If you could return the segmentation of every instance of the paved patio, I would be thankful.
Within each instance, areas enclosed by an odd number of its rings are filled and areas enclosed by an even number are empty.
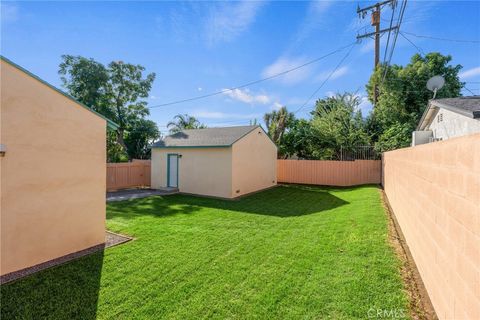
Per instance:
[[[178,192],[178,188],[165,188],[161,189],[131,189],[115,191],[111,192],[107,192],[107,202],[130,200],[134,199],[143,198],[156,195],[166,195],[173,194]]]

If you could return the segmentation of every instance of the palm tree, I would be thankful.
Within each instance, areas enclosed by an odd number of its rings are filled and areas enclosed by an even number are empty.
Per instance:
[[[268,131],[268,133],[272,140],[278,145],[279,145],[285,131],[288,126],[294,119],[294,113],[288,112],[287,108],[284,106],[277,111],[275,110],[270,113],[266,113],[264,116],[264,120]]]
[[[207,128],[207,126],[201,123],[194,117],[187,114],[177,114],[167,125],[167,127],[172,134],[186,129],[200,129]]]

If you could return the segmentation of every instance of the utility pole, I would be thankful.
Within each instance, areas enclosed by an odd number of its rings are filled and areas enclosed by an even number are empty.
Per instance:
[[[365,38],[374,36],[375,45],[374,56],[374,69],[378,66],[380,59],[380,38],[381,34],[397,29],[399,25],[381,30],[380,28],[381,12],[382,7],[389,4],[394,8],[396,6],[397,0],[387,0],[385,1],[376,3],[376,4],[363,8],[357,7],[357,13],[361,19],[364,19],[369,11],[371,12],[371,25],[374,26],[375,30],[374,32],[368,33],[361,35],[357,35],[357,40]],[[378,95],[377,87],[375,85],[374,92],[374,103],[376,103]]]

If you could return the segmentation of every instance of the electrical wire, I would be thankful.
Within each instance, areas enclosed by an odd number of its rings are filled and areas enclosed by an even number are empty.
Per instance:
[[[325,84],[339,68],[346,59],[349,56],[353,49],[356,43],[352,43],[354,44],[351,44],[351,48],[349,50],[332,71],[324,80],[320,85],[308,98],[297,110],[293,112],[295,114],[301,111],[310,101],[321,89]]]
[[[424,56],[425,56],[425,52],[418,46],[412,41],[407,37],[405,35],[403,32],[400,32],[400,35],[405,39],[413,46],[414,46],[419,53]]]
[[[385,48],[384,55],[383,64],[385,64],[389,45],[393,22],[395,14],[396,5],[394,5],[392,9],[392,13],[390,21],[388,34],[387,41]]]
[[[382,79],[382,83],[384,82],[388,71],[388,67],[390,66],[391,61],[395,49],[396,43],[400,29],[403,18],[407,3],[407,0],[403,0],[399,15],[397,26],[396,31],[395,29],[395,34],[393,42],[388,61],[387,65],[385,66],[385,70]]]
[[[222,94],[246,87],[266,81],[274,78],[279,77],[299,69],[317,62],[330,56],[336,53],[340,52],[349,47],[355,45],[356,41],[345,46],[343,46],[320,57],[309,61],[303,64],[287,70],[278,73],[264,78],[253,81],[240,85],[227,89],[225,89],[207,94],[202,95],[193,97],[169,102],[147,107],[150,109],[167,106],[206,98]]]
[[[444,38],[429,36],[423,35],[419,35],[414,33],[408,32],[403,32],[406,34],[414,36],[414,37],[432,39],[432,40],[445,41],[455,42],[462,43],[480,43],[480,40],[466,40],[458,39]]]

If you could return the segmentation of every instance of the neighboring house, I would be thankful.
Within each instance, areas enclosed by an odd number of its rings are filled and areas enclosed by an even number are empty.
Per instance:
[[[231,127],[185,130],[166,137],[152,146],[151,182],[153,188],[174,187],[185,193],[227,198],[233,198],[276,185],[276,169],[277,147],[260,126],[239,126]]]
[[[84,105],[5,58],[1,57],[1,68],[0,143],[1,147],[0,168],[1,191],[0,198],[1,222],[1,257],[0,274],[4,275],[92,247],[103,244],[105,240],[106,143],[106,127],[116,128],[115,124],[99,115]]]
[[[480,96],[468,96],[470,97],[447,98],[434,100],[430,100],[426,109],[418,125],[417,130],[413,132],[412,139],[412,146],[442,140],[446,140],[455,137],[467,135],[480,132]]]

